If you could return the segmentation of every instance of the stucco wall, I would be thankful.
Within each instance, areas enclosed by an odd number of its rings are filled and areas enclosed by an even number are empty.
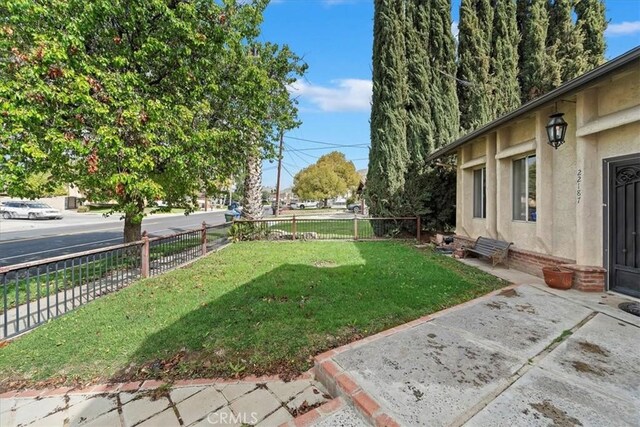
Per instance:
[[[519,121],[510,126],[511,130],[508,146],[513,146],[524,142],[529,141],[535,138],[535,119],[531,117],[524,119]]]
[[[459,149],[458,185],[459,222],[456,233],[470,237],[491,236],[490,224],[487,220],[473,218],[473,169],[482,165],[464,168],[464,164],[484,156],[490,157],[495,153],[495,183],[488,182],[496,192],[494,206],[487,205],[487,210],[492,209],[497,227],[497,238],[514,242],[517,248],[573,260],[582,265],[603,266],[603,160],[640,152],[640,114],[633,109],[640,105],[640,66],[629,72],[628,68],[619,76],[612,76],[587,89],[578,91],[570,96],[566,95],[554,103],[516,119],[502,128],[493,130]],[[537,154],[537,186],[538,222],[512,221],[512,174],[513,160],[526,154]],[[556,108],[565,114],[568,127],[565,143],[556,150],[548,146],[544,127],[549,116]],[[501,158],[501,152],[511,154],[506,157]]]
[[[640,98],[640,79],[637,72],[633,73],[629,73],[616,79],[606,86],[606,90],[598,90],[598,116],[603,116],[637,105]]]
[[[479,158],[486,155],[486,138],[482,138],[473,142],[471,146],[472,147],[471,154],[471,158],[474,159]]]
[[[575,134],[576,124],[576,106],[572,103],[562,103],[562,109],[565,113],[565,119],[569,125],[569,129],[574,129],[574,132],[568,132],[564,144],[556,150],[552,149],[552,170],[553,178],[548,187],[553,191],[553,228],[551,248],[551,254],[568,259],[575,259],[576,253],[575,239],[576,231],[576,222],[575,218],[576,212],[576,138]],[[543,164],[542,169],[543,173],[549,173],[549,164]],[[546,145],[546,140],[541,142]]]

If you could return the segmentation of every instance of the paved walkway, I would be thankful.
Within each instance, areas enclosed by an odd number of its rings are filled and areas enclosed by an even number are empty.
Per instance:
[[[176,386],[170,388],[153,381],[105,386],[95,386],[85,390],[26,391],[16,395],[8,394],[0,399],[0,427],[30,426],[65,427],[81,426],[88,427],[123,427],[224,426],[254,425],[268,427],[277,426],[292,420],[294,415],[326,402],[330,398],[323,387],[308,376],[286,383],[273,378],[251,381],[213,383],[206,380],[195,380],[191,382],[181,382]]]
[[[550,290],[537,279],[512,270],[503,270],[500,274],[515,276],[532,284],[511,287],[326,353],[316,358],[316,375],[334,396],[341,396],[349,405],[332,416],[344,415],[352,426],[365,419],[370,424],[392,426],[603,426],[639,426],[640,418],[640,319],[616,308],[621,297],[611,294],[590,294]],[[349,417],[355,407],[358,417]]]

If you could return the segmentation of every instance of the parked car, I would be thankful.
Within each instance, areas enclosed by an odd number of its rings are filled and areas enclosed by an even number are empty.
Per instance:
[[[313,208],[317,208],[320,206],[319,202],[315,201],[303,201],[299,202],[291,202],[289,205],[290,209],[298,209]]]
[[[0,209],[4,219],[16,218],[39,219],[62,219],[61,212],[44,203],[33,201],[5,201]]]
[[[346,201],[335,201],[331,203],[331,208],[334,209],[346,209],[347,207]]]
[[[299,205],[300,209],[311,208],[318,208],[320,205],[320,203],[316,201],[312,201],[308,200],[310,201],[303,201],[299,203]]]
[[[352,212],[356,214],[361,213],[362,209],[362,204],[360,203],[353,203],[348,205],[347,204],[347,209]]]

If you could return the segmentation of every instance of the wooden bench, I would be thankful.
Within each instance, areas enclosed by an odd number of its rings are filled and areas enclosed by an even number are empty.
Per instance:
[[[463,247],[464,254],[462,258],[466,258],[467,254],[472,253],[478,255],[487,257],[491,259],[494,268],[499,263],[507,263],[508,267],[508,257],[509,247],[513,244],[508,242],[488,238],[480,236],[471,247]]]

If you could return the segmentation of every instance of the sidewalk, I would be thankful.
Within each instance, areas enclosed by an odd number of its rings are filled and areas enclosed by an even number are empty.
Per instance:
[[[549,290],[539,279],[505,268],[500,274],[524,284],[510,287],[326,353],[316,358],[316,375],[333,396],[342,396],[369,424],[392,426],[534,426],[561,425],[566,426],[637,425],[640,415],[640,355],[636,348],[640,340],[640,319],[617,309],[615,302],[622,300],[620,296]]]
[[[96,386],[81,390],[58,389],[54,390],[32,390],[19,393],[8,393],[0,397],[0,425],[4,427],[33,426],[133,427],[214,426],[238,426],[250,424],[265,427],[277,426],[292,420],[294,415],[324,403],[330,398],[322,386],[313,380],[310,373],[286,383],[272,377],[257,378],[252,381],[224,381],[204,380],[180,381],[170,387],[155,381]]]

